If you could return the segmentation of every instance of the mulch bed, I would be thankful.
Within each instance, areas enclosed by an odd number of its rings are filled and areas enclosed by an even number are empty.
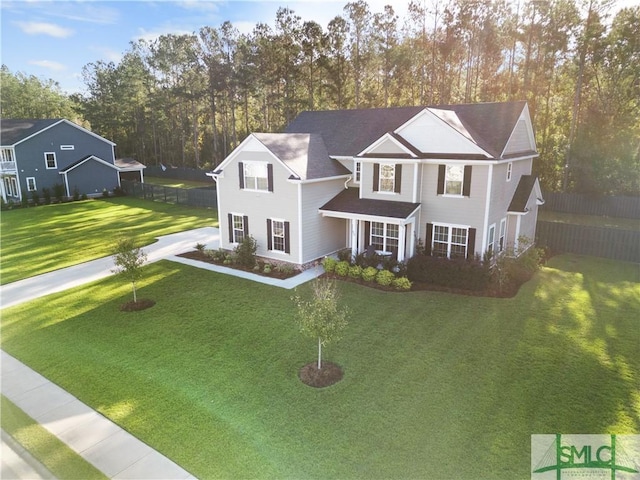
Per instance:
[[[154,300],[146,299],[139,299],[137,302],[131,301],[125,303],[120,306],[120,310],[126,312],[141,311],[154,306],[156,302]]]
[[[246,268],[236,264],[225,264],[215,261],[203,252],[196,250],[187,252],[177,255],[177,256],[207,263],[235,269],[271,278],[281,279],[284,280],[300,273],[297,269],[290,273],[281,271],[273,267],[271,273],[265,273],[262,271],[265,263],[270,263],[258,259],[259,270],[255,270],[251,268]]]
[[[334,384],[340,381],[343,377],[343,372],[340,366],[331,362],[322,362],[322,367],[319,371],[317,367],[317,362],[313,362],[308,364],[301,368],[299,375],[300,380],[307,385],[316,388],[323,388]]]

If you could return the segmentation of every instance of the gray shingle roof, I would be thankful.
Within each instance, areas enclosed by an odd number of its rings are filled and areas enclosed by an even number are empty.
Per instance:
[[[11,146],[40,131],[60,121],[62,119],[0,119],[0,144],[4,146]]]
[[[328,202],[320,208],[320,210],[363,215],[369,215],[381,217],[396,218],[405,219],[419,207],[421,203],[402,202],[372,199],[359,199],[359,188],[349,188],[342,191]]]
[[[321,136],[317,134],[308,133],[292,134],[282,134],[254,133],[253,135],[296,174],[302,180],[309,180],[350,174],[350,171],[337,161],[331,158]]]
[[[334,156],[355,156],[386,133],[394,130],[424,109],[424,107],[401,107],[397,108],[388,108],[349,110],[321,111],[303,111],[285,129],[285,133],[313,133],[320,134],[324,139],[329,155]]]
[[[284,131],[288,133],[319,133],[324,139],[329,156],[355,156],[387,132],[392,132],[426,108],[457,130],[469,137],[482,148],[495,158],[499,158],[507,143],[526,104],[523,100],[515,102],[502,102],[436,106],[426,107],[407,107],[327,111],[306,111],[299,114]]]
[[[511,202],[508,208],[507,212],[526,212],[526,206],[535,184],[537,177],[533,175],[521,175],[519,182]]]

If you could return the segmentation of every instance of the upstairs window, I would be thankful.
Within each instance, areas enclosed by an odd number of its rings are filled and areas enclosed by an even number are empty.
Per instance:
[[[261,191],[273,191],[273,182],[272,165],[265,162],[253,162],[238,162],[239,168],[240,188],[243,189]]]
[[[458,196],[470,196],[470,192],[472,167],[468,165],[466,166],[455,164],[450,164],[446,165],[439,165],[438,175],[437,194],[441,195]]]
[[[356,183],[360,183],[361,175],[361,162],[357,161],[355,163],[354,173],[355,172],[354,182]]]
[[[507,182],[511,181],[512,175],[513,163],[511,162],[510,161],[507,165],[507,169],[506,180]]]
[[[401,164],[379,164],[375,163],[374,166],[373,192],[400,193],[401,181]]]
[[[57,165],[56,156],[54,152],[47,152],[44,154],[45,158],[45,163],[46,169],[56,169]]]
[[[13,155],[13,151],[10,149],[2,149],[1,152],[1,161],[4,162],[13,162],[14,160]]]
[[[498,244],[498,251],[501,252],[505,249],[505,245],[506,225],[506,219],[501,219],[500,226]]]

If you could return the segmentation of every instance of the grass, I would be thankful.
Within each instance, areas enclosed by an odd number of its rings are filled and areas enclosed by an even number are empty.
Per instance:
[[[622,218],[602,216],[582,215],[568,213],[540,210],[538,214],[538,219],[542,221],[599,227],[626,230],[636,230],[640,229],[640,220],[636,219]]]
[[[158,203],[126,197],[119,197],[11,210],[2,212],[0,227],[2,232],[2,260],[0,268],[0,282],[4,284],[112,254],[114,236],[121,232],[136,237],[141,244],[145,245],[155,242],[155,237],[199,227],[217,225],[217,213],[213,210]]]
[[[2,348],[66,389],[200,478],[412,478],[501,479],[530,478],[530,435],[536,433],[634,433],[640,431],[640,279],[637,265],[594,258],[565,255],[556,257],[511,299],[468,297],[432,292],[388,293],[340,282],[342,297],[353,313],[342,341],[325,349],[325,359],[341,364],[346,375],[339,384],[320,390],[305,386],[297,377],[298,369],[315,358],[316,344],[299,334],[293,320],[292,292],[165,261],[147,266],[139,295],[158,301],[155,306],[142,312],[122,313],[117,308],[130,297],[130,286],[114,277],[2,311]]]
[[[85,480],[90,479],[104,479],[108,478],[35,421],[4,396],[1,396],[1,427],[17,442],[21,445],[34,457],[48,469],[56,478]]]
[[[160,177],[151,177],[145,175],[145,183],[170,187],[177,188],[182,188],[189,189],[193,188],[210,187],[215,186],[215,182],[212,180],[208,182],[202,181],[193,181],[181,179],[176,179]]]

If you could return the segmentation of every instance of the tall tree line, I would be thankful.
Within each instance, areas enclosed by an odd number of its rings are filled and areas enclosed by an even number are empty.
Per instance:
[[[84,66],[83,74],[88,94],[74,99],[93,130],[117,142],[120,156],[133,156],[145,164],[165,164],[211,168],[219,163],[252,131],[280,132],[300,111],[517,100],[527,100],[532,113],[540,156],[534,163],[544,189],[640,195],[640,35],[640,6],[621,10],[611,19],[612,0],[410,0],[405,18],[400,18],[389,4],[380,12],[372,12],[365,0],[348,2],[342,12],[325,26],[302,18],[289,8],[279,8],[273,26],[259,23],[247,34],[241,33],[228,21],[217,27],[205,26],[190,35],[164,35],[153,41],[132,42],[119,63],[97,61]]]

